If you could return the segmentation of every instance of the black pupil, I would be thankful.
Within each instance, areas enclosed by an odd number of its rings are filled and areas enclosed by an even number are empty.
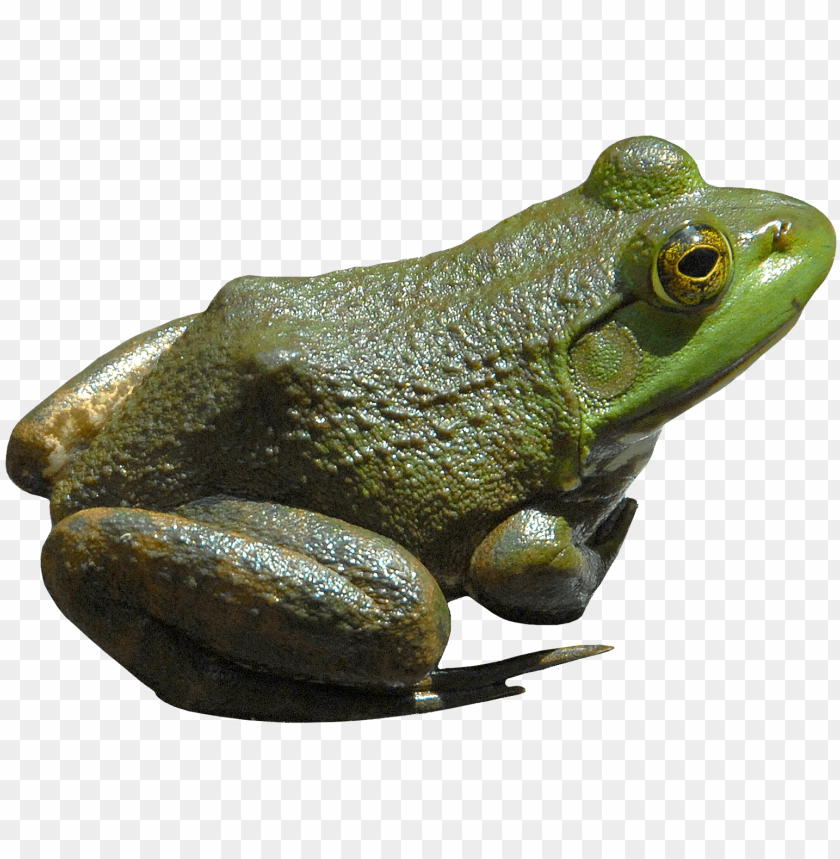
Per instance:
[[[707,247],[701,247],[692,250],[685,254],[679,261],[678,268],[682,275],[695,279],[707,277],[713,270],[717,262],[719,255],[715,249]]]

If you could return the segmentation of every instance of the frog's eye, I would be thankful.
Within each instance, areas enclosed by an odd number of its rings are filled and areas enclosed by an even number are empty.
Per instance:
[[[714,227],[707,224],[699,223],[687,225],[671,235],[660,249],[653,266],[652,283],[657,296],[672,306],[691,307],[708,303],[717,296],[729,281],[732,265],[732,250],[725,236]]]

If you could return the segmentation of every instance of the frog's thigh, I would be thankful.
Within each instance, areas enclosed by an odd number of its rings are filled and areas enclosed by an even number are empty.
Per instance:
[[[481,604],[503,618],[523,623],[567,623],[579,619],[619,551],[636,510],[636,501],[625,498],[590,539],[580,544],[575,541],[572,530],[564,518],[532,508],[522,510],[503,522],[489,534],[474,552],[465,582],[468,593]]]
[[[416,559],[392,541],[329,517],[266,503],[220,500],[182,507],[177,514],[125,508],[98,508],[81,511],[56,524],[45,545],[42,560],[45,585],[63,612],[106,651],[166,698],[169,664],[158,669],[149,665],[145,634],[159,634],[158,625],[177,632],[185,648],[216,654],[231,662],[279,675],[344,685],[390,688],[408,687],[425,677],[438,663],[449,634],[449,611],[436,581]]]
[[[160,357],[183,332],[193,317],[189,315],[134,337],[102,356],[48,397],[25,416],[16,426],[10,438],[7,454],[7,472],[17,485],[33,494],[49,497],[56,481],[61,478],[77,455],[86,449],[107,421],[113,411],[148,373]]]

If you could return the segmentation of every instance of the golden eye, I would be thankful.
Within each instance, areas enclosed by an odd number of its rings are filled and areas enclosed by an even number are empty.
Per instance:
[[[726,237],[714,227],[707,224],[698,223],[688,225],[671,235],[659,251],[652,272],[653,289],[659,297],[672,306],[691,307],[708,303],[718,295],[729,281],[732,267],[732,251]]]

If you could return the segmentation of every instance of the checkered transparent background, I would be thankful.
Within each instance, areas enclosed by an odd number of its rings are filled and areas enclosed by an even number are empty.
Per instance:
[[[486,661],[557,644],[604,641],[614,652],[524,679],[525,696],[435,715],[331,726],[246,723],[187,714],[163,704],[61,617],[41,585],[37,556],[48,529],[47,504],[2,481],[2,855],[7,856],[360,857],[827,857],[840,855],[837,620],[839,324],[836,272],[789,336],[729,388],[668,426],[649,467],[633,488],[641,507],[623,552],[582,620],[561,628],[524,627],[501,621],[467,600],[453,604],[454,630],[445,665]],[[519,210],[578,185],[605,145],[632,134],[653,133],[686,146],[710,182],[782,190],[840,218],[839,5],[826,2],[366,2],[4,2],[0,6],[0,146],[2,150],[2,432],[7,437],[18,417],[100,354],[137,332],[204,307],[222,283],[242,273],[297,275],[422,254],[453,244]]]

